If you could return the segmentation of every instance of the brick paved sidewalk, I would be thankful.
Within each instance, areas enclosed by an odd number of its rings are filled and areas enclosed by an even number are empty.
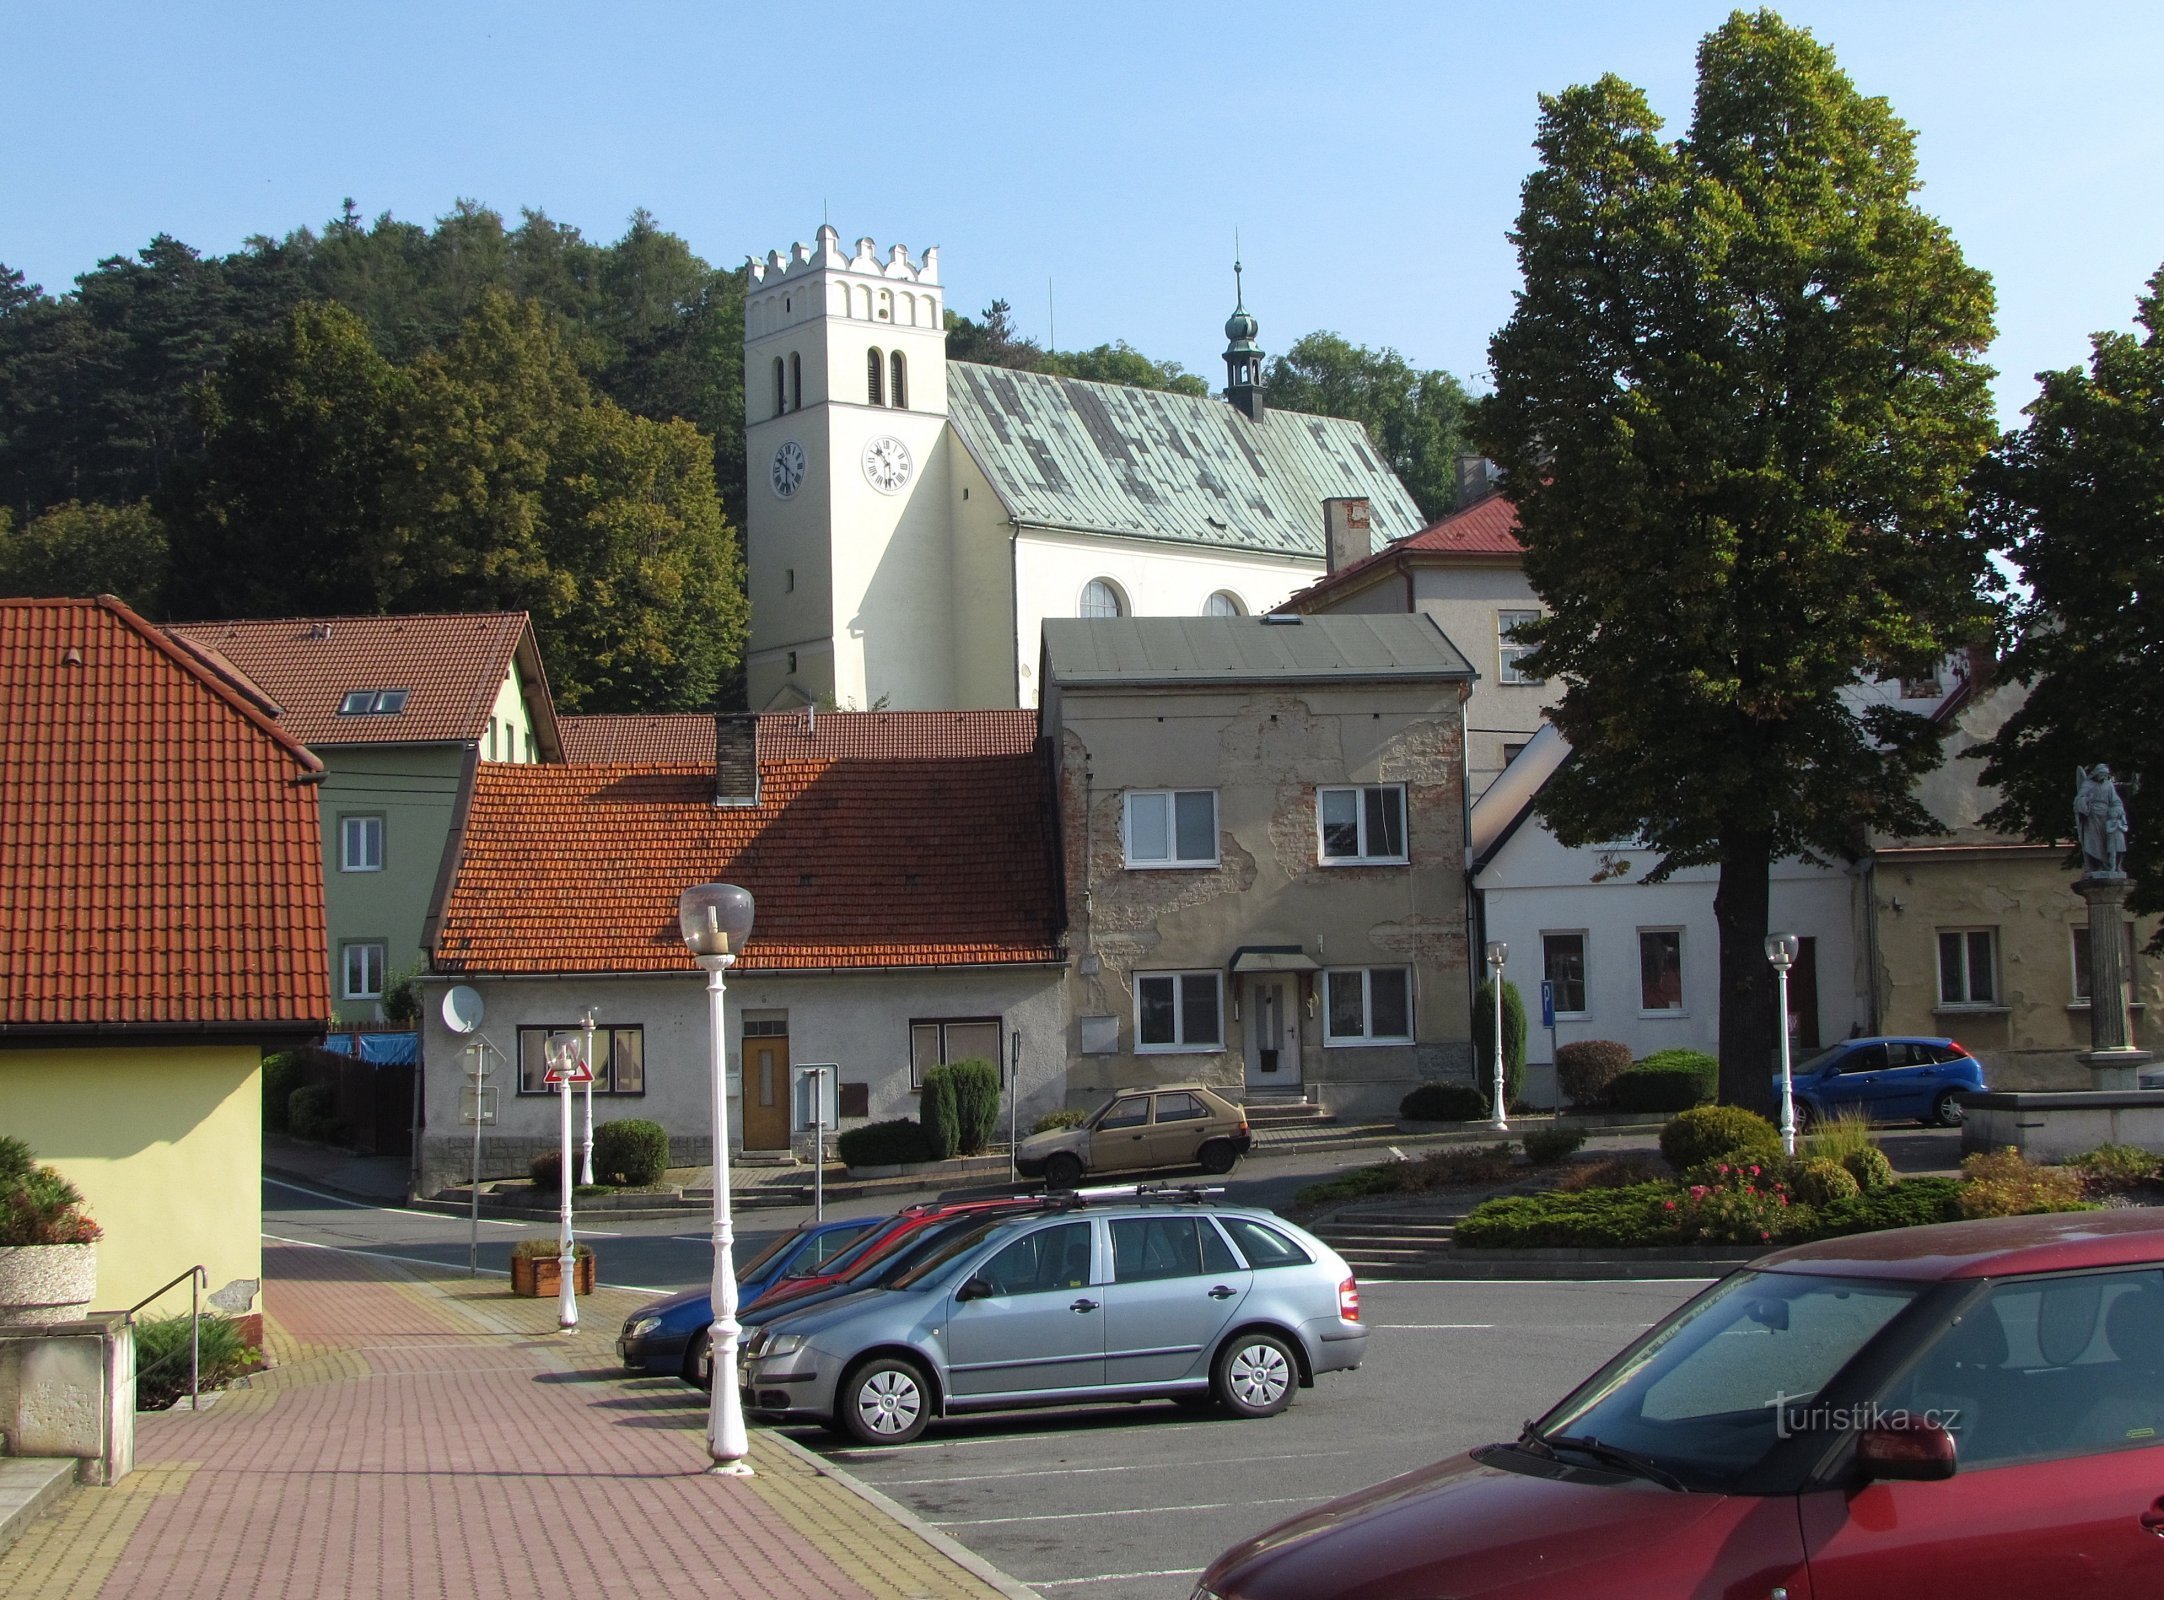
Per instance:
[[[687,1595],[786,1600],[990,1600],[1029,1592],[965,1568],[939,1537],[897,1521],[775,1433],[753,1432],[753,1479],[705,1476],[702,1397],[673,1380],[626,1378],[614,1364],[612,1336],[639,1296],[608,1290],[582,1301],[582,1329],[568,1338],[554,1331],[554,1302],[510,1299],[499,1280],[429,1277],[335,1250],[266,1246],[266,1303],[274,1368],[204,1411],[139,1418],[137,1471],[114,1489],[83,1489],[0,1558],[0,1594],[52,1600],[441,1597],[445,1600],[670,1600]]]

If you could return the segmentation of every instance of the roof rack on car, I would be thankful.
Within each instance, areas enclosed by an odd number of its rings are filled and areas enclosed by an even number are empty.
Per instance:
[[[1111,1202],[1142,1203],[1156,1202],[1180,1204],[1200,1204],[1226,1193],[1222,1186],[1206,1186],[1191,1184],[1124,1184],[1095,1186],[1069,1191],[1065,1198],[1074,1205]]]

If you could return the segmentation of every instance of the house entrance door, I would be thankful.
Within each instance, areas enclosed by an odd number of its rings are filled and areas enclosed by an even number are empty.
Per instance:
[[[1817,1051],[1821,1043],[1818,990],[1816,968],[1816,939],[1805,935],[1799,941],[1799,953],[1789,978],[1789,1011],[1795,1049],[1805,1052]]]
[[[1302,1075],[1295,978],[1286,974],[1250,974],[1245,980],[1245,1085],[1250,1089],[1300,1088]]]
[[[789,1148],[791,1091],[789,1045],[784,1022],[747,1021],[744,1025],[742,1088],[741,1092],[742,1146],[745,1150],[780,1150]]]

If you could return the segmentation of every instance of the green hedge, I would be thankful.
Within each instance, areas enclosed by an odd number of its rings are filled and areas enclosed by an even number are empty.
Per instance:
[[[1518,987],[1506,979],[1503,985],[1503,1039],[1506,1068],[1506,1096],[1514,1103],[1522,1096],[1526,1054],[1526,1015]],[[1481,984],[1475,995],[1472,1019],[1473,1041],[1476,1051],[1476,1079],[1485,1104],[1492,1094],[1495,1070],[1494,1053],[1495,1031],[1494,988],[1492,980]]]
[[[919,1096],[919,1121],[932,1160],[946,1160],[958,1153],[961,1145],[961,1123],[955,1083],[944,1066],[929,1069],[924,1074]]]
[[[1528,1158],[1534,1165],[1552,1165],[1565,1161],[1579,1150],[1586,1142],[1586,1132],[1581,1128],[1558,1123],[1545,1128],[1537,1128],[1527,1132],[1521,1139]]]
[[[1595,1108],[1606,1104],[1608,1089],[1615,1079],[1632,1068],[1633,1060],[1628,1046],[1613,1040],[1584,1040],[1561,1044],[1555,1051],[1555,1069],[1560,1093],[1572,1104],[1585,1108]]]
[[[658,1185],[665,1175],[669,1154],[669,1135],[659,1123],[647,1119],[627,1118],[602,1123],[594,1129],[593,1173],[599,1183],[635,1187]]]
[[[852,1167],[894,1165],[925,1162],[935,1159],[923,1127],[912,1119],[894,1119],[845,1130],[837,1139],[838,1151],[844,1163]]]
[[[954,1152],[965,1156],[981,1154],[991,1142],[999,1125],[1000,1077],[996,1065],[984,1059],[963,1059],[930,1069],[925,1075],[925,1094],[929,1098],[935,1078],[944,1084],[943,1093],[953,1108],[955,1127]],[[924,1120],[929,1129],[932,1120],[928,1113]]]
[[[1449,1083],[1423,1083],[1401,1099],[1399,1113],[1401,1118],[1411,1121],[1467,1122],[1489,1119],[1489,1096],[1463,1084]]]
[[[1658,1138],[1662,1155],[1677,1172],[1685,1172],[1704,1163],[1738,1155],[1775,1163],[1784,1160],[1779,1132],[1766,1118],[1740,1107],[1714,1105],[1685,1110],[1667,1123]]]
[[[1607,1100],[1616,1110],[1642,1112],[1672,1112],[1686,1110],[1712,1099],[1718,1083],[1718,1062],[1708,1054],[1683,1049],[1656,1052],[1608,1083]]]
[[[1682,1243],[1690,1210],[1689,1192],[1672,1183],[1649,1183],[1622,1188],[1504,1197],[1483,1203],[1455,1228],[1454,1241],[1465,1248],[1626,1248]],[[1787,1208],[1780,1234],[1767,1246],[1952,1220],[1960,1216],[1959,1180],[1937,1177],[1904,1179],[1890,1188],[1858,1194],[1818,1208],[1798,1204]]]

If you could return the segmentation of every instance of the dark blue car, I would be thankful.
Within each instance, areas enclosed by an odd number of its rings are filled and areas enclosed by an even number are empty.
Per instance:
[[[1959,1127],[1964,1115],[1962,1096],[1986,1089],[1982,1065],[1970,1052],[1951,1038],[1924,1036],[1880,1036],[1845,1040],[1792,1068],[1792,1085],[1799,1125],[1830,1116],[1860,1113],[1873,1122],[1914,1120],[1942,1127]]]
[[[637,1372],[691,1378],[693,1341],[703,1346],[703,1336],[713,1321],[709,1287],[685,1290],[641,1307],[626,1320],[617,1345],[625,1367]],[[747,1306],[782,1277],[812,1273],[854,1244],[883,1218],[872,1217],[807,1224],[778,1238],[738,1269],[739,1304]]]

